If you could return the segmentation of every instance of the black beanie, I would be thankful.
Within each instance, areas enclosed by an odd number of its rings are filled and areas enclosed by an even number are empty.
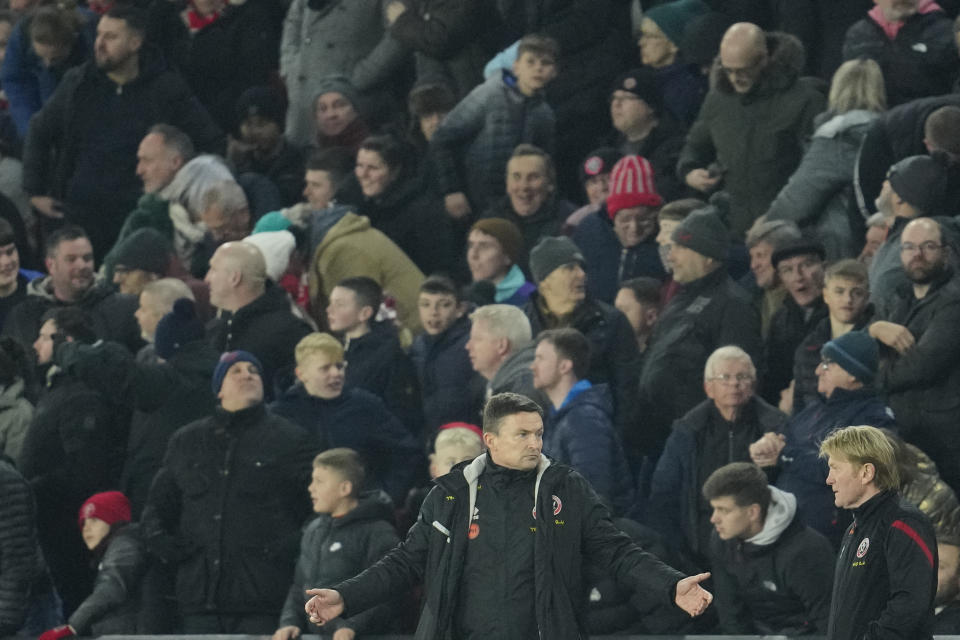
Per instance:
[[[180,298],[174,302],[173,310],[162,317],[156,328],[154,342],[154,348],[157,355],[165,360],[169,360],[183,345],[204,338],[204,323],[197,317],[194,302],[187,298]]]
[[[172,255],[172,248],[169,240],[160,232],[152,228],[141,228],[130,235],[118,244],[114,249],[111,256],[111,261],[114,266],[120,266],[130,269],[138,269],[162,276],[166,274]]]
[[[709,206],[697,210],[688,215],[673,232],[672,237],[673,242],[707,257],[720,261],[726,261],[729,250],[729,230],[722,220],[715,207]]]
[[[940,215],[944,206],[948,180],[947,169],[943,163],[928,155],[909,156],[890,167],[888,178],[891,186],[899,198],[919,209],[926,216]]]

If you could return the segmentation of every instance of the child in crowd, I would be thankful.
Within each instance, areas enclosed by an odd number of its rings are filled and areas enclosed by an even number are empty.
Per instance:
[[[131,506],[125,495],[117,490],[95,494],[85,501],[79,510],[78,521],[84,542],[98,564],[98,572],[92,593],[87,597],[70,617],[67,624],[47,631],[40,636],[40,640],[57,640],[74,636],[88,636],[134,634],[138,632],[137,623],[140,601],[140,586],[147,567],[147,558],[137,524],[131,524]]]
[[[465,345],[469,338],[471,322],[465,313],[466,306],[461,297],[460,289],[448,277],[435,275],[426,279],[421,286],[418,301],[418,309],[424,332],[416,337],[411,348],[410,356],[416,368],[422,394],[426,436],[424,442],[427,446],[440,425],[453,421],[476,421],[483,401],[484,381],[473,370]]]
[[[305,632],[316,632],[309,625],[304,609],[306,589],[328,587],[359,573],[376,562],[400,541],[392,525],[392,503],[387,495],[379,491],[361,493],[365,472],[358,453],[348,448],[334,448],[319,454],[315,459],[309,490],[314,510],[319,516],[307,525],[302,538],[301,549],[293,580],[280,617],[280,628],[273,634],[273,640],[290,640]],[[359,633],[383,633],[391,631],[391,620],[395,618],[393,605],[383,604],[346,618],[337,618],[324,626],[324,632],[332,632],[334,640],[351,640]]]
[[[502,75],[495,74],[465,97],[444,119],[431,140],[431,147],[435,154],[439,190],[445,197],[445,206],[448,213],[455,218],[464,218],[472,212],[479,214],[503,194],[505,169],[514,148],[521,143],[531,143],[552,152],[555,120],[552,108],[542,99],[542,92],[556,76],[559,45],[551,38],[535,34],[525,36],[519,43],[517,58],[511,70],[503,70]]]

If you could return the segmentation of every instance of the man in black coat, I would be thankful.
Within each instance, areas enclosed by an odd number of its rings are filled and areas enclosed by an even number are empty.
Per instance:
[[[259,249],[252,244],[241,242],[227,242],[219,247],[210,260],[210,267],[204,280],[210,286],[210,303],[219,310],[218,318],[208,326],[208,337],[213,348],[219,352],[241,349],[255,354],[263,365],[261,372],[266,398],[271,399],[277,390],[287,388],[293,379],[294,351],[296,343],[312,329],[306,321],[294,313],[294,305],[284,290],[267,279],[265,259]]]
[[[46,220],[64,218],[89,228],[97,255],[102,257],[113,243],[127,213],[134,207],[141,192],[141,183],[136,174],[137,147],[152,125],[164,122],[180,127],[202,149],[213,151],[222,147],[222,134],[179,76],[167,70],[160,52],[144,45],[146,19],[139,9],[119,4],[104,15],[98,25],[94,59],[67,72],[51,98],[33,118],[25,140],[23,185],[34,207]]]
[[[872,426],[850,426],[834,432],[821,444],[820,453],[827,458],[830,471],[826,481],[835,493],[835,505],[853,512],[854,522],[846,531],[836,563],[827,637],[832,639],[896,637],[929,640],[934,619],[933,605],[937,586],[937,547],[932,525],[923,513],[899,494],[900,476],[893,448],[884,433]]]
[[[685,577],[638,548],[628,537],[615,529],[605,508],[578,473],[541,455],[543,424],[539,405],[522,396],[508,393],[493,396],[484,409],[484,438],[488,453],[438,479],[406,541],[361,575],[329,589],[310,590],[307,609],[311,622],[323,624],[342,613],[353,615],[411,586],[421,576],[425,582],[424,602],[416,638],[548,638],[560,640],[585,636],[581,568],[585,555],[606,568],[623,585],[665,603],[674,602],[691,616],[703,614],[713,597],[698,585],[708,574]]]
[[[171,438],[165,458],[152,486],[142,522],[148,547],[165,562],[177,566],[176,595],[185,633],[214,633],[272,634],[295,564],[301,528],[311,511],[306,489],[316,448],[308,433],[266,410],[260,364],[250,352],[234,351],[222,355],[213,375],[212,387],[220,401],[214,415],[183,427]]]

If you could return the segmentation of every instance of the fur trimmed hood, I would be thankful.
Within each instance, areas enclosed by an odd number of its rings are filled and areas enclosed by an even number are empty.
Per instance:
[[[769,56],[769,62],[751,92],[743,97],[749,99],[788,89],[800,78],[806,63],[806,54],[801,41],[795,36],[782,32],[766,32],[766,39]],[[735,92],[726,74],[722,71],[719,53],[714,60],[710,78],[711,86],[721,92],[731,94]]]

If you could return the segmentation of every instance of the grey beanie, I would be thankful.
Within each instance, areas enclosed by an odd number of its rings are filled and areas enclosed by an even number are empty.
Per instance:
[[[947,169],[942,162],[928,155],[919,155],[906,158],[896,163],[890,168],[888,179],[893,190],[902,200],[919,209],[925,215],[939,215],[944,207],[948,180]]]
[[[673,242],[707,257],[720,261],[726,261],[729,250],[729,230],[722,220],[715,207],[709,206],[697,210],[688,215],[673,232],[672,237]]]
[[[334,92],[340,93],[351,103],[355,110],[360,111],[360,100],[358,91],[346,76],[338,75],[331,75],[320,79],[314,95],[314,104],[321,95]]]
[[[556,269],[572,262],[578,262],[581,266],[585,265],[585,259],[577,246],[568,237],[562,236],[560,237],[545,237],[531,250],[529,261],[530,270],[535,282],[539,284]]]

